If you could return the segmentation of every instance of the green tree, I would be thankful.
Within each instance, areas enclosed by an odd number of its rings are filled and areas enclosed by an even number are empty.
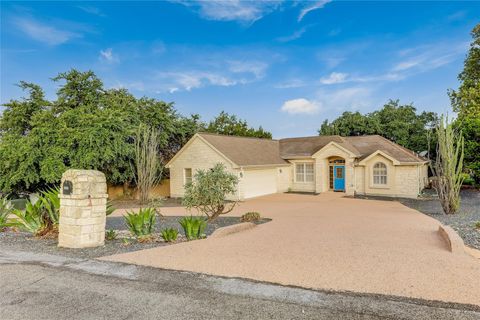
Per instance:
[[[109,183],[118,184],[132,182],[134,177],[132,166],[135,154],[134,139],[137,128],[143,124],[150,126],[159,132],[159,157],[168,160],[198,129],[198,116],[184,117],[177,113],[173,104],[146,98],[137,99],[125,90],[105,89],[102,82],[91,71],[83,72],[72,70],[53,78],[59,85],[56,99],[51,102],[45,100],[43,92],[39,86],[23,82],[19,85],[27,92],[27,97],[19,100],[13,100],[5,104],[5,111],[0,117],[0,192],[17,192],[37,190],[59,182],[62,174],[68,168],[96,169],[105,173]]]
[[[345,112],[339,117],[331,122],[324,121],[318,131],[320,135],[332,135],[351,136],[377,134],[382,136],[403,146],[417,152],[428,150],[428,132],[436,125],[438,118],[436,114],[432,112],[423,112],[418,115],[416,109],[412,104],[403,105],[397,100],[390,100],[379,110],[363,115],[358,112]]]
[[[457,91],[453,90],[449,90],[453,110],[458,113],[458,118],[454,125],[462,131],[465,142],[465,166],[470,172],[476,183],[480,185],[480,24],[476,24],[471,33],[473,40],[464,63],[464,68],[458,77],[460,85]]]
[[[238,118],[234,115],[231,115],[223,111],[217,116],[217,117],[208,123],[204,129],[207,132],[229,135],[250,137],[265,138],[272,139],[272,134],[264,130],[261,126],[257,129],[250,127],[246,121]]]

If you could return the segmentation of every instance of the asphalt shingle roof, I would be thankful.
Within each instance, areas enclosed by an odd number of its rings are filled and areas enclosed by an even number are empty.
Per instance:
[[[329,136],[320,136],[291,138],[276,140],[222,135],[207,133],[198,134],[237,165],[242,166],[280,165],[289,163],[285,160],[311,156],[329,143],[334,142],[355,154],[360,161],[377,151],[381,151],[401,162],[422,162],[426,160],[411,151],[378,135],[343,137],[337,135]]]

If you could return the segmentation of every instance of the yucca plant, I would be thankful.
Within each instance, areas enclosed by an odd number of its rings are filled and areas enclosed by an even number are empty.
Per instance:
[[[166,242],[174,242],[177,240],[178,234],[178,230],[173,228],[168,228],[161,231],[161,235],[162,239]]]
[[[136,237],[140,240],[146,240],[151,238],[155,227],[156,219],[156,214],[154,209],[150,208],[141,208],[138,213],[134,212],[127,212],[127,216],[124,216],[126,224],[128,228],[132,235]]]
[[[12,205],[10,201],[5,197],[0,197],[0,231],[2,231],[9,226],[9,216],[12,212]]]
[[[189,240],[193,240],[197,239],[204,238],[205,236],[204,232],[207,225],[207,223],[203,218],[199,217],[189,216],[191,217],[186,217],[182,218],[179,222],[183,229],[186,237]]]
[[[22,230],[26,231],[38,236],[44,235],[48,231],[48,227],[45,223],[43,217],[43,210],[44,210],[42,201],[38,201],[34,203],[27,201],[25,210],[21,210],[15,209],[11,212],[16,216],[16,219],[10,223],[11,226],[15,226]]]

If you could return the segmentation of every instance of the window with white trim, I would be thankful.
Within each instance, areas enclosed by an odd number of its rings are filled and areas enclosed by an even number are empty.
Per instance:
[[[379,162],[374,165],[373,170],[373,184],[376,185],[387,185],[387,166],[383,163]]]
[[[296,163],[295,166],[295,181],[298,182],[314,182],[314,164],[312,163]]]
[[[190,168],[184,168],[184,185],[186,185],[188,183],[192,182],[192,169]]]

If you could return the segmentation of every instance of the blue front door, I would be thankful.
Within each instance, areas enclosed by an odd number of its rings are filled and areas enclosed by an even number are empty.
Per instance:
[[[343,165],[335,165],[334,168],[333,177],[334,175],[334,191],[345,191],[345,166]]]

